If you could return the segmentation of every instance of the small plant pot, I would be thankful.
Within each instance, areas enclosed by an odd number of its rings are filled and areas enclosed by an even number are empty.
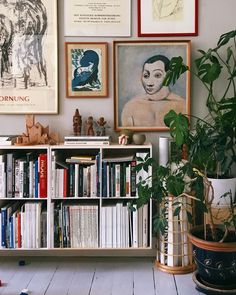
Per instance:
[[[189,238],[193,245],[193,254],[199,276],[206,286],[212,287],[224,290],[236,289],[236,242],[232,242],[226,243],[206,241],[200,237],[204,236],[203,235],[203,227],[196,227],[191,230],[189,234]]]

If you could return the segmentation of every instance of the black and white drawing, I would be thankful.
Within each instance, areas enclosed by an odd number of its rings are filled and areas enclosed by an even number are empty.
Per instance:
[[[57,54],[54,51],[54,47],[52,39],[56,32],[53,29],[55,19],[53,19],[53,10],[55,1],[50,0],[0,0],[0,92],[2,95],[0,99],[0,113],[1,111],[2,103],[7,101],[9,106],[9,101],[8,97],[14,97],[15,101],[19,102],[20,98],[28,96],[29,103],[32,107],[32,112],[36,111],[37,105],[35,95],[37,90],[52,90],[54,86],[57,73],[49,73],[54,63],[53,58],[53,54],[56,58]],[[51,110],[45,108],[42,112],[47,111]],[[29,90],[29,92],[21,92],[24,90]],[[31,89],[35,93],[30,93]],[[7,113],[7,108],[3,107]],[[14,91],[11,94],[10,90]],[[47,98],[50,99],[50,94]]]

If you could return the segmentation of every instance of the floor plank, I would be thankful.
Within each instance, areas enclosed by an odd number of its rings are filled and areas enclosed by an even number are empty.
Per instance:
[[[17,295],[21,293],[22,289],[28,288],[27,287],[34,276],[37,270],[37,265],[34,263],[30,263],[23,266],[18,266],[15,262],[15,268],[16,270],[12,277],[6,282],[7,286],[3,290],[1,294],[6,295]]]
[[[77,264],[68,292],[68,295],[85,295],[89,294],[93,281],[95,274],[95,266],[93,262],[89,261],[79,261]]]
[[[177,293],[176,288],[174,277],[173,275],[159,270],[158,268],[154,267],[154,280],[156,291],[156,295],[162,294],[160,295],[167,294],[175,294]]]
[[[68,262],[62,262],[58,265],[46,292],[46,295],[67,295],[72,282],[73,276],[76,270],[76,262],[72,262],[70,261]]]
[[[135,263],[134,276],[134,294],[137,295],[145,295],[143,294],[150,295],[155,295],[155,288],[153,278],[153,269],[154,261],[141,261],[136,264]]]
[[[176,286],[178,291],[178,294],[181,295],[189,295],[189,294],[193,295],[197,295],[201,294],[200,292],[195,289],[195,284],[192,279],[192,272],[191,274],[179,275],[175,275]]]
[[[0,289],[0,294],[3,294],[4,290],[8,288],[8,283],[12,278],[16,272],[17,270],[17,266],[16,261],[10,261],[6,260],[6,261],[1,260],[0,267],[0,279],[2,283],[2,287]]]
[[[27,287],[28,291],[29,289],[29,294],[36,295],[44,295],[46,292],[52,280],[57,268],[57,263],[52,261],[43,261],[42,263],[38,265],[36,272],[32,279],[29,283]]]

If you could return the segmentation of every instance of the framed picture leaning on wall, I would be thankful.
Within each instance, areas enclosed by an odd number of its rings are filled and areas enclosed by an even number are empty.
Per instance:
[[[163,120],[166,113],[171,109],[186,114],[190,114],[190,75],[188,71],[182,76],[174,86],[163,86],[162,83],[169,68],[171,58],[175,56],[181,56],[185,64],[190,65],[190,41],[161,41],[150,40],[146,41],[114,41],[113,47],[114,51],[114,112],[115,130],[128,129],[136,131],[167,131],[168,129],[165,125]]]
[[[198,36],[198,0],[138,0],[138,37],[172,36]]]
[[[0,2],[0,99],[0,113],[5,114],[56,114],[58,111],[58,69],[57,22],[57,0],[43,0],[39,1],[25,0],[6,0]]]
[[[108,96],[108,63],[107,65],[108,54],[107,43],[98,43],[72,42],[65,42],[66,66],[66,93],[67,97],[72,98],[86,98],[91,97],[100,98]]]

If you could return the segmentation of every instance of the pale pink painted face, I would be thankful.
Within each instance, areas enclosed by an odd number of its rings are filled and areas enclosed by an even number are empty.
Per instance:
[[[157,61],[153,63],[146,63],[144,66],[144,68],[142,74],[142,84],[146,92],[146,93],[151,95],[154,94],[159,91],[162,87],[163,81],[166,75],[165,67],[163,62],[161,61]]]

